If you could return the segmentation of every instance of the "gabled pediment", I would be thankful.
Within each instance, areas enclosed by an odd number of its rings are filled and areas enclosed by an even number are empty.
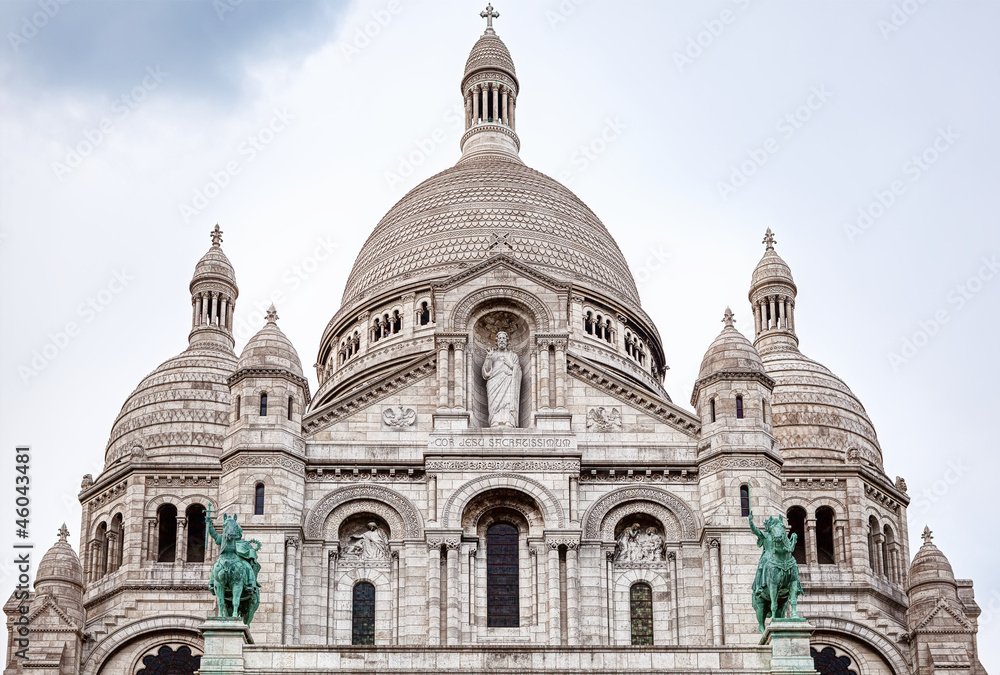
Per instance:
[[[41,598],[39,603],[29,613],[29,621],[35,631],[43,631],[47,628],[54,628],[79,630],[80,626],[73,622],[56,603],[52,596],[46,595]]]
[[[940,633],[947,632],[973,632],[974,628],[960,608],[945,600],[941,599],[926,617],[911,629],[911,634],[922,632]]]
[[[569,293],[571,285],[545,274],[505,253],[498,253],[483,262],[473,265],[458,273],[444,280],[435,283],[431,286],[438,291],[449,291],[479,277],[494,273],[498,270],[504,270],[513,277],[518,276],[529,279],[553,291]],[[498,279],[491,279],[495,284]]]

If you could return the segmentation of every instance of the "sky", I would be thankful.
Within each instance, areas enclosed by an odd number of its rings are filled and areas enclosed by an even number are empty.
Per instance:
[[[1000,565],[994,483],[1000,464],[996,433],[1000,280],[1000,240],[995,195],[1000,176],[999,2],[969,0],[699,0],[695,1],[497,0],[496,30],[513,53],[521,86],[517,123],[525,163],[566,183],[596,212],[620,245],[663,340],[669,370],[664,384],[675,402],[687,408],[698,366],[729,305],[745,335],[752,327],[747,292],[768,226],[799,287],[795,321],[802,351],[840,375],[860,398],[878,430],[887,473],[908,483],[910,552],[927,524],[960,578],[972,578],[981,608],[979,646],[986,669],[1000,669]],[[353,260],[375,223],[408,189],[457,161],[461,131],[460,79],[469,50],[483,30],[480,3],[466,0],[381,0],[329,3],[289,0],[5,0],[0,6],[0,322],[0,501],[14,510],[14,446],[27,443],[33,455],[30,538],[43,552],[65,520],[78,550],[80,476],[100,473],[109,430],[124,400],[145,375],[185,348],[190,318],[189,278],[217,222],[238,277],[237,352],[260,326],[272,299],[310,375],[322,330],[336,311]],[[0,563],[0,595],[13,586],[12,568]],[[9,551],[15,534],[4,524],[0,551]]]

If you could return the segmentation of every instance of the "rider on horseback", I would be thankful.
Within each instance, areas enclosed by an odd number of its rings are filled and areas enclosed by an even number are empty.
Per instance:
[[[212,505],[209,503],[206,513],[206,526],[208,534],[220,548],[219,557],[212,569],[208,588],[216,595],[220,617],[242,617],[245,623],[249,625],[258,606],[260,586],[257,577],[261,568],[257,558],[257,551],[262,547],[258,540],[242,540],[242,528],[237,522],[237,516],[223,516],[223,530],[221,535],[215,530],[212,520]]]
[[[786,607],[790,606],[791,618],[798,619],[796,606],[798,596],[804,594],[799,577],[797,564],[793,554],[798,537],[795,532],[788,536],[783,517],[770,517],[765,521],[763,532],[754,525],[752,509],[748,516],[751,532],[757,536],[757,545],[763,549],[752,588],[752,603],[757,615],[760,631],[764,633],[764,621],[766,617],[785,618]]]

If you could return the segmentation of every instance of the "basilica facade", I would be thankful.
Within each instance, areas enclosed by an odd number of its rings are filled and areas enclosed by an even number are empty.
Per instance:
[[[810,625],[808,656],[819,673],[983,675],[976,651],[977,609],[971,581],[956,578],[929,531],[912,559],[908,544],[906,484],[887,473],[875,429],[860,401],[840,378],[799,350],[795,281],[768,230],[760,263],[748,272],[748,304],[737,314],[720,310],[723,330],[707,348],[688,406],[674,401],[662,385],[667,362],[654,320],[646,314],[625,258],[599,218],[566,187],[521,162],[517,129],[518,79],[510,53],[490,25],[471,50],[461,82],[466,116],[459,161],[406,194],[376,226],[349,275],[341,306],[319,339],[314,391],[273,307],[261,329],[237,355],[232,331],[239,293],[235,268],[223,251],[219,227],[190,282],[191,318],[188,348],[149,374],[129,396],[111,430],[103,473],[83,480],[81,552],[72,550],[65,529],[38,567],[31,607],[33,646],[28,662],[15,658],[17,603],[8,601],[8,674],[83,675],[189,674],[207,657],[202,625],[216,608],[206,583],[219,547],[206,534],[206,510],[236,516],[246,538],[259,541],[260,605],[232,673],[605,672],[779,672],[749,600],[761,551],[748,523],[780,515],[793,538],[802,586],[798,610]]]

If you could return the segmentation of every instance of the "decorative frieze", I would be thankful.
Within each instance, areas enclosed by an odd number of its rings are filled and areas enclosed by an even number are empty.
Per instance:
[[[580,471],[580,461],[572,459],[534,459],[528,460],[512,459],[430,459],[425,462],[425,468],[430,471],[453,471],[458,472],[493,471],[516,472],[549,472]]]
[[[704,463],[700,466],[700,471],[705,474],[709,474],[724,470],[737,470],[741,469],[758,470],[763,470],[775,476],[780,476],[781,467],[774,459],[764,456],[753,456],[725,454]]]
[[[697,481],[698,473],[696,469],[661,469],[640,468],[636,469],[584,469],[580,475],[580,481],[590,483],[692,483]]]

